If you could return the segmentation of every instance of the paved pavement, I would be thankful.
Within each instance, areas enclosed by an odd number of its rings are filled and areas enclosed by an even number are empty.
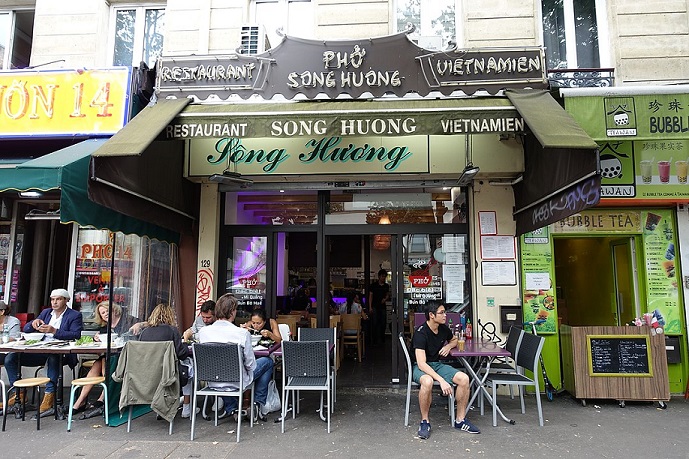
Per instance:
[[[198,416],[196,439],[190,442],[190,421],[176,418],[173,435],[168,436],[167,422],[156,420],[153,412],[132,421],[132,432],[126,433],[126,424],[118,427],[107,427],[97,418],[75,422],[71,432],[66,432],[66,422],[44,417],[40,432],[36,432],[34,422],[8,419],[6,432],[0,432],[0,454],[4,457],[21,458],[158,458],[335,457],[352,458],[397,457],[512,457],[525,458],[540,457],[615,458],[638,457],[689,458],[689,438],[687,434],[689,403],[680,397],[671,399],[665,411],[648,402],[627,402],[626,408],[620,408],[615,401],[590,400],[585,407],[564,393],[552,402],[543,401],[545,426],[539,429],[534,397],[527,399],[526,414],[520,414],[518,399],[511,401],[508,396],[500,396],[500,404],[508,415],[516,420],[515,426],[502,423],[492,428],[490,412],[483,416],[473,411],[469,417],[483,432],[478,436],[456,431],[450,427],[444,399],[436,393],[431,411],[432,435],[428,441],[416,438],[418,423],[418,404],[414,393],[409,427],[403,427],[404,391],[396,388],[340,388],[330,435],[315,411],[318,395],[302,391],[302,410],[295,420],[288,418],[284,435],[280,431],[280,424],[273,422],[277,414],[270,415],[269,422],[250,426],[243,423],[241,443],[235,443],[235,424],[227,419],[221,420],[218,427]]]

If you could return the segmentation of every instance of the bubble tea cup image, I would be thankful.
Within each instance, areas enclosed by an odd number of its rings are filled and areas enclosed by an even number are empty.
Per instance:
[[[681,184],[686,184],[687,180],[688,164],[686,160],[682,161],[678,161],[675,163],[678,182]]]
[[[640,160],[640,165],[642,180],[644,184],[650,184],[652,180],[652,171],[653,161],[649,160]]]
[[[662,183],[667,183],[669,182],[670,170],[670,161],[662,160],[657,162],[657,165],[661,184]]]

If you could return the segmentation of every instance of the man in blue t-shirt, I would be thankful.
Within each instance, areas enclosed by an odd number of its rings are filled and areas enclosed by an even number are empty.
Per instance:
[[[470,389],[470,381],[466,374],[449,365],[439,362],[440,358],[447,358],[452,348],[457,345],[457,339],[446,324],[446,313],[444,302],[434,300],[427,303],[424,308],[426,322],[415,329],[412,341],[412,348],[415,361],[412,372],[412,377],[415,382],[420,385],[419,400],[421,415],[421,421],[418,433],[419,438],[427,440],[430,436],[431,426],[429,420],[429,414],[432,398],[432,390],[434,381],[438,382],[444,395],[449,396],[452,390],[452,384],[456,385],[455,395],[456,401],[456,419],[454,427],[459,430],[478,435],[481,431],[464,417]]]

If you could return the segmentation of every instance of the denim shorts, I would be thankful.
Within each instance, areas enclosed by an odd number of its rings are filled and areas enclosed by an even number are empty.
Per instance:
[[[458,369],[446,364],[439,362],[426,362],[430,367],[449,384],[453,384],[453,378],[459,371]],[[420,379],[425,373],[420,370],[417,364],[413,364],[412,378],[415,383],[420,384]]]

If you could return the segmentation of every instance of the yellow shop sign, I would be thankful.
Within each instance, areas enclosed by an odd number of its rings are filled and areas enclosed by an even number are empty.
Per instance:
[[[551,225],[551,232],[557,233],[623,232],[628,233],[641,232],[641,217],[639,211],[631,210],[606,210],[589,210],[574,214]]]
[[[98,70],[20,71],[0,72],[0,137],[28,137],[85,134],[97,134],[110,135],[116,133],[126,123],[129,109],[130,69],[122,67],[110,69]]]

